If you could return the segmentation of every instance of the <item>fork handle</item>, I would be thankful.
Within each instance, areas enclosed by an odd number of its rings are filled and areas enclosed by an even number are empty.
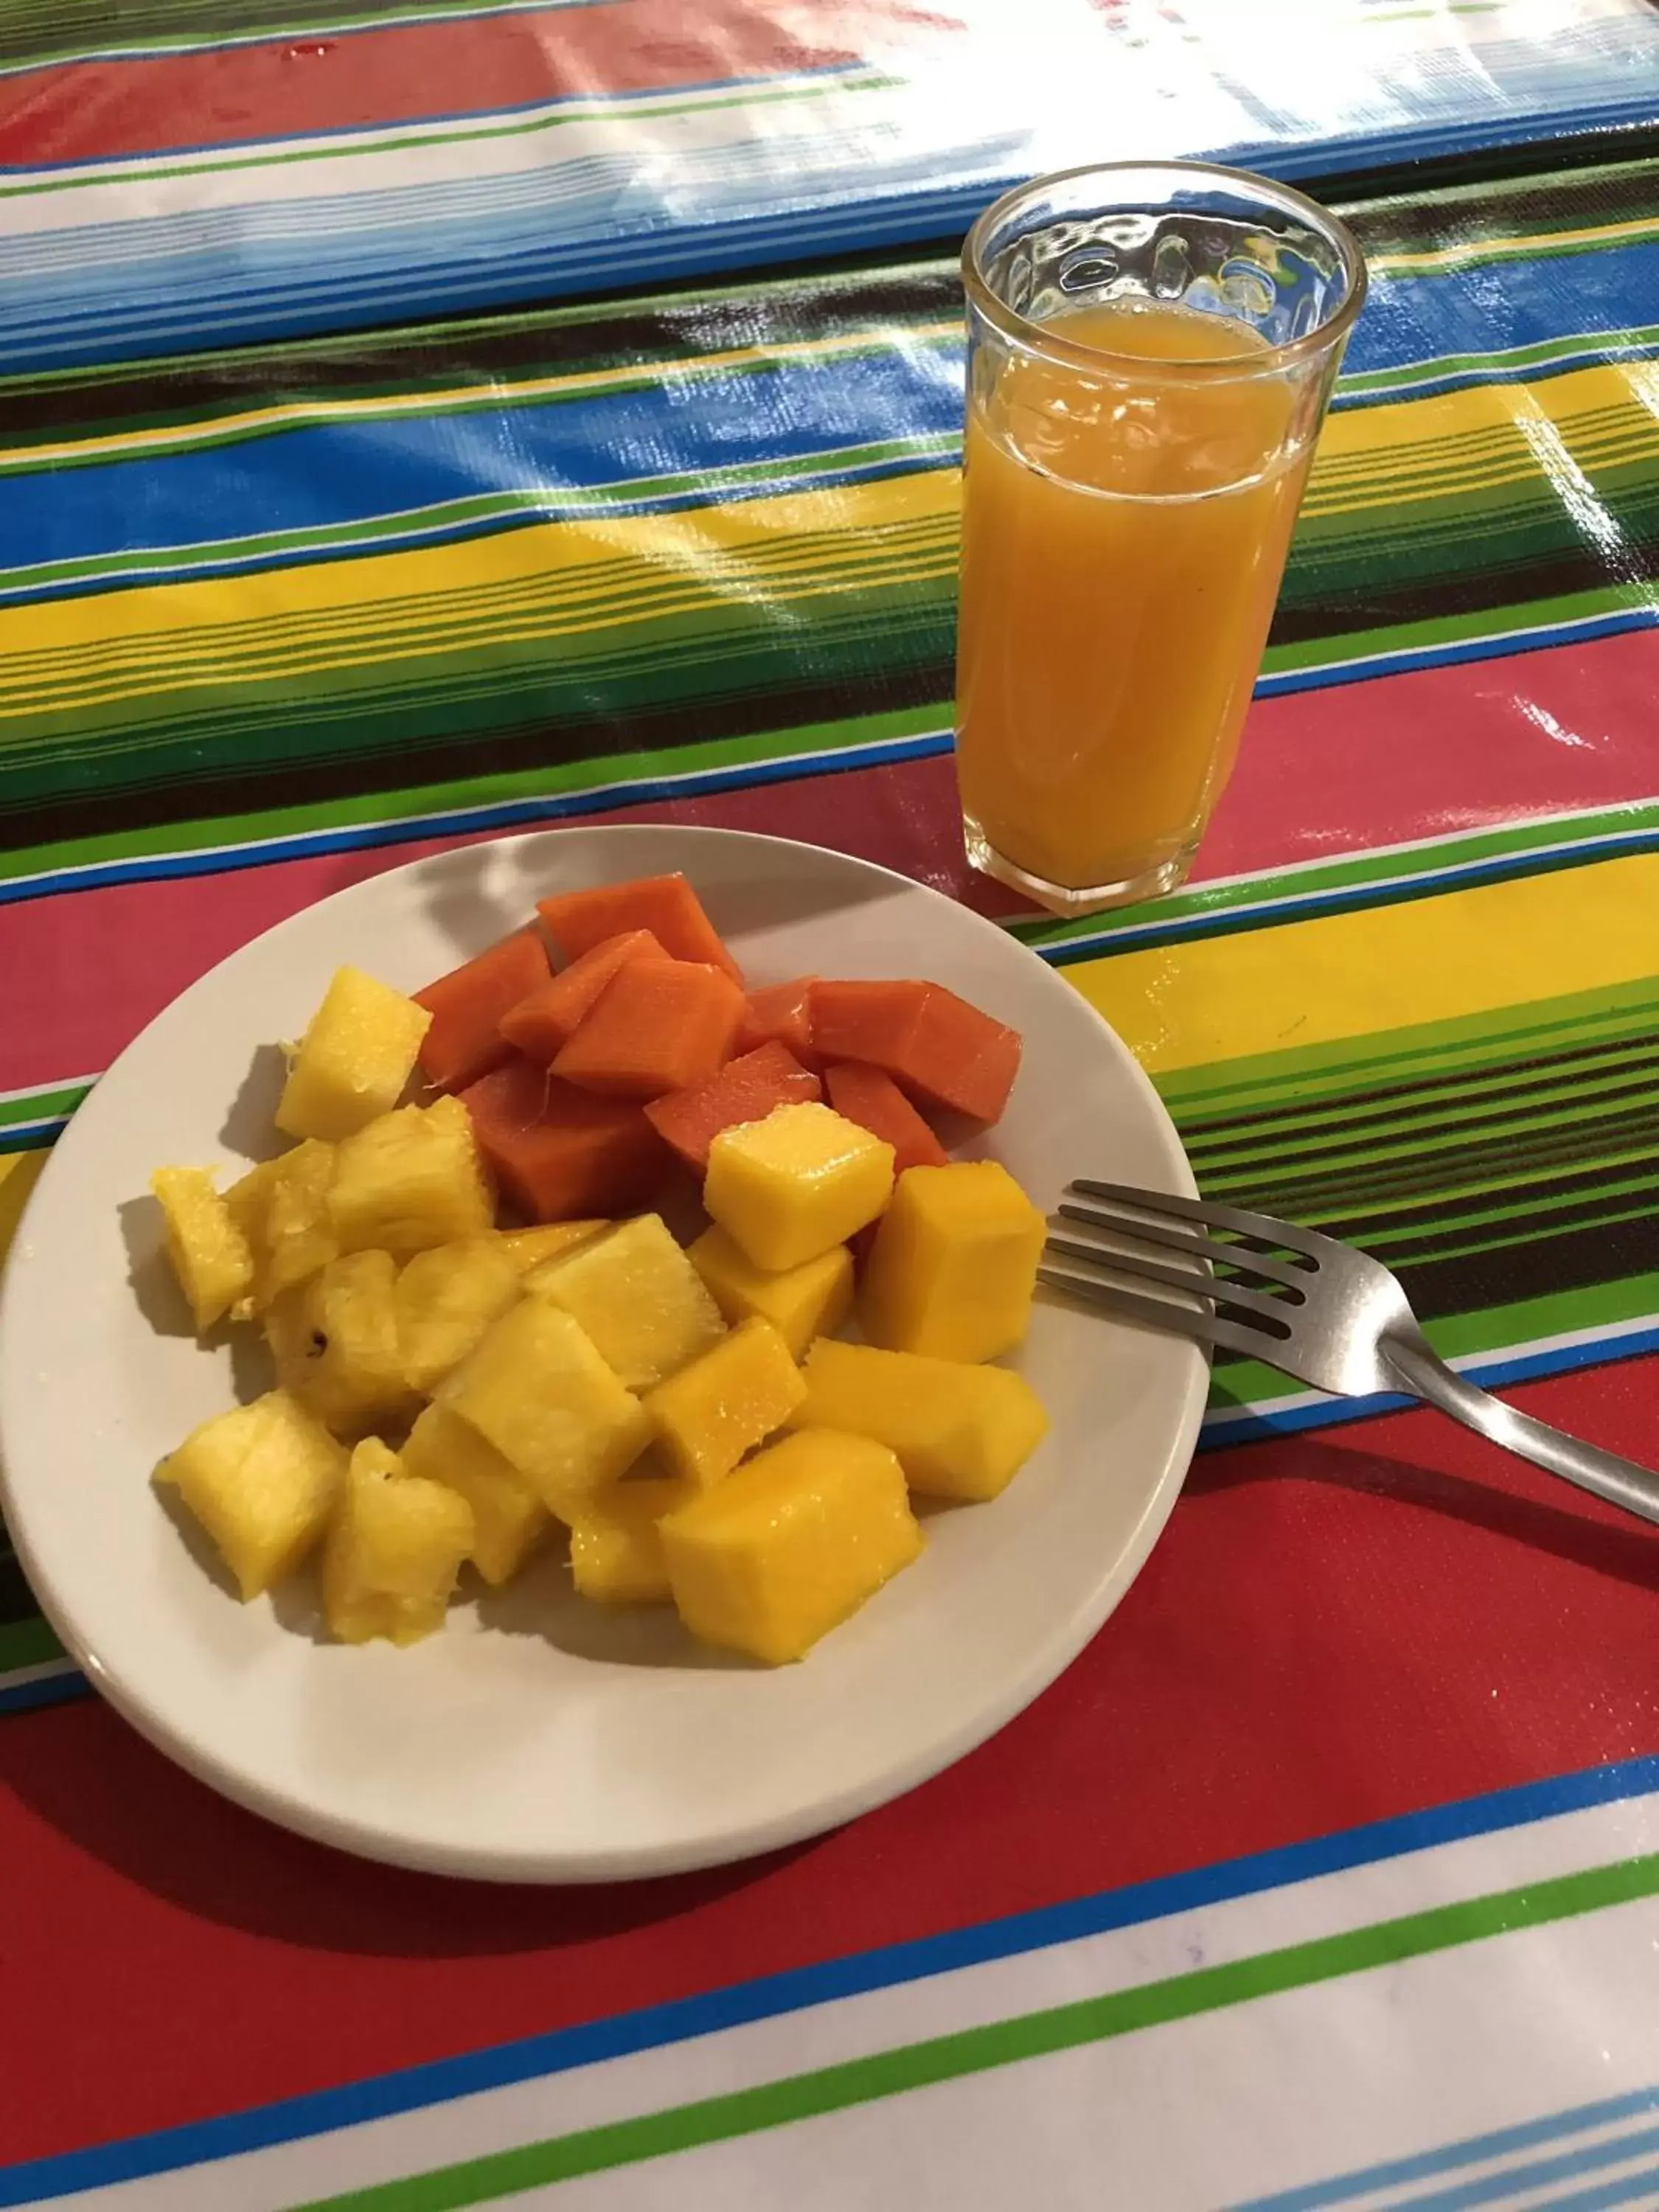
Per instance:
[[[1650,1522],[1659,1524],[1659,1474],[1525,1414],[1474,1384],[1442,1362],[1423,1338],[1390,1334],[1382,1346],[1386,1360],[1406,1389],[1502,1447]]]

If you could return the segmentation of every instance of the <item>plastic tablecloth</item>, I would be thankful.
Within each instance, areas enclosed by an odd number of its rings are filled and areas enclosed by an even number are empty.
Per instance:
[[[1375,280],[1322,446],[1238,770],[1188,886],[1160,903],[1064,927],[1012,909],[963,866],[949,757],[962,326],[951,256],[872,246],[913,185],[908,237],[959,222],[963,193],[1051,153],[1047,111],[1012,74],[994,160],[967,105],[908,93],[916,172],[897,126],[823,188],[826,223],[739,246],[676,197],[689,172],[635,134],[580,255],[548,234],[516,277],[459,247],[434,171],[411,171],[425,228],[356,290],[374,226],[256,198],[225,148],[425,128],[444,111],[659,88],[665,52],[749,55],[787,28],[793,70],[949,39],[1030,57],[1053,9],[677,11],[653,33],[649,5],[398,13],[321,27],[258,4],[154,4],[124,16],[0,11],[11,375],[0,396],[0,1231],[9,1233],[58,1127],[118,1051],[186,982],[272,921],[415,854],[530,824],[610,818],[718,822],[842,845],[983,906],[1060,966],[1135,1048],[1172,1109],[1206,1189],[1335,1230],[1395,1264],[1443,1352],[1536,1412],[1639,1458],[1659,1456],[1659,1246],[1653,1052],[1658,1015],[1659,145],[1645,7],[1079,8],[1069,30],[1178,85],[1164,144],[1271,147],[1334,176],[1385,109],[1462,150],[1464,165],[1348,187]],[[0,2203],[175,2208],[559,2206],[1591,2206],[1659,2203],[1659,1561],[1650,1534],[1420,1412],[1332,1402],[1242,1363],[1218,1367],[1203,1449],[1164,1539],[1108,1628],[1019,1722],[935,1783],[822,1842],[723,1873],[583,1893],[476,1888],[359,1864],[261,1826],[169,1768],[91,1697],[51,1639],[13,1560],[0,1561]],[[257,301],[250,242],[267,216],[304,280],[279,312]],[[765,137],[771,213],[811,167]],[[1204,88],[1279,121],[1249,135],[1214,121]]]

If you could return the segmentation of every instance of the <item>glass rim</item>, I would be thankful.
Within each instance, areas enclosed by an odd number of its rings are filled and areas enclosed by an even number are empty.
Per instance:
[[[1168,159],[1084,164],[1033,178],[1002,194],[977,217],[964,240],[960,264],[964,290],[971,305],[1006,337],[1035,352],[1085,370],[1115,363],[1133,369],[1135,375],[1217,380],[1280,373],[1287,364],[1328,352],[1346,337],[1366,299],[1369,281],[1366,260],[1355,236],[1342,219],[1293,187],[1255,173],[1217,163]],[[994,228],[1019,201],[1036,192],[1086,177],[1108,179],[1150,174],[1190,179],[1214,179],[1244,187],[1303,218],[1335,246],[1349,279],[1348,291],[1335,310],[1308,332],[1283,343],[1200,360],[1155,360],[1060,337],[1054,328],[1011,307],[993,290],[981,266],[983,249]]]

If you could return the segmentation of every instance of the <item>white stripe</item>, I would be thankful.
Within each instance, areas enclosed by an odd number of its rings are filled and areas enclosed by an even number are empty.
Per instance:
[[[74,1662],[65,1657],[33,1664],[17,1668],[0,1671],[0,1692],[5,1692],[42,1681],[58,1679],[75,1674],[78,1670]]]

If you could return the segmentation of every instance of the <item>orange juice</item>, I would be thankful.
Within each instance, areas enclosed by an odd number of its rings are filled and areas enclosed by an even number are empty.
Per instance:
[[[1293,381],[1270,372],[1266,343],[1249,325],[1177,305],[1142,298],[1067,311],[1036,332],[1100,351],[1088,364],[1015,349],[999,361],[982,351],[969,398],[958,674],[958,774],[969,836],[1039,883],[1075,890],[1178,881],[1231,766],[1268,629],[1312,447]]]

